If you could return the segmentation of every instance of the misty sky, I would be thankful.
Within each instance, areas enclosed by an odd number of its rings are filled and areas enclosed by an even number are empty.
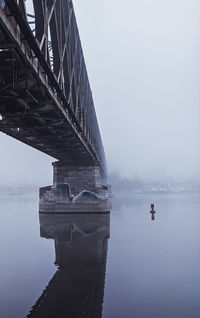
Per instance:
[[[109,171],[116,171],[124,176],[157,179],[163,178],[180,180],[190,178],[200,179],[200,9],[200,0],[104,0],[100,1],[92,0],[73,0],[81,39],[101,132],[108,162]],[[50,164],[53,159],[1,134],[0,138],[2,163],[0,167],[1,183],[7,180],[14,182],[22,179],[26,182],[51,183],[52,168]]]

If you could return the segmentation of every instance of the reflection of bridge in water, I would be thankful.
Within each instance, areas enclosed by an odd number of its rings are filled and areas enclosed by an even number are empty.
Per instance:
[[[54,239],[55,245],[55,263],[60,267],[51,280],[41,296],[31,310],[27,317],[33,318],[34,317],[40,318],[57,317],[61,318],[68,317],[73,318],[82,317],[93,318],[91,317],[100,318],[102,315],[102,307],[103,301],[107,251],[107,244],[109,236],[109,214],[80,214],[50,215],[40,213],[40,232],[42,237],[50,239]]]
[[[59,160],[54,166],[54,183],[60,183],[67,182],[72,184],[79,179],[73,192],[77,193],[84,189],[95,191],[106,185],[106,165],[104,152],[95,112],[94,106],[79,36],[73,8],[72,0],[34,0],[30,1],[18,0],[0,0],[0,7],[0,130],[5,133]]]

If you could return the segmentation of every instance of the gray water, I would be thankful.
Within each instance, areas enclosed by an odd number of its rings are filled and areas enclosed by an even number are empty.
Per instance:
[[[32,195],[2,196],[0,202],[0,249],[1,253],[0,264],[0,317],[5,318],[37,317],[76,318],[85,317],[122,318],[158,318],[200,318],[200,312],[200,194],[157,194],[153,196],[149,194],[142,194],[122,196],[115,194],[109,223],[108,216],[102,216],[101,220],[96,216],[88,215],[84,218],[80,216],[70,215],[54,220],[45,217],[39,220],[38,201],[38,194],[36,190]],[[149,212],[151,203],[155,203],[156,217],[153,221]]]

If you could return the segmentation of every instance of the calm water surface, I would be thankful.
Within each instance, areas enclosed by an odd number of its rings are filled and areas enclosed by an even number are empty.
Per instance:
[[[109,224],[109,216],[88,216],[84,218],[78,215],[71,215],[52,218],[43,215],[39,220],[38,205],[38,196],[37,191],[31,196],[1,197],[0,204],[0,249],[1,253],[0,264],[0,317],[5,318],[38,317],[101,318],[152,318],[200,318],[200,312],[200,194],[158,194],[154,196],[141,194],[126,197],[115,196]],[[152,222],[150,212],[150,203],[155,203],[156,217]]]

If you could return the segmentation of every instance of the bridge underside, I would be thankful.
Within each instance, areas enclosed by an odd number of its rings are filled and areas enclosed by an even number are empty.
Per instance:
[[[43,23],[43,28],[51,28],[51,41],[48,40],[48,35],[44,33],[41,45],[30,28],[25,16],[24,1],[20,0],[19,6],[15,0],[9,0],[3,11],[0,7],[0,130],[8,135],[17,139],[59,160],[71,163],[96,164],[98,161],[105,172],[105,158],[87,75],[76,23],[71,2],[67,5],[68,1],[56,0],[53,5],[51,1],[47,0],[47,8],[45,2],[41,2],[44,12],[49,12],[48,24]],[[40,12],[39,2],[33,1],[36,9],[35,18],[36,36],[41,30],[41,22],[38,16]],[[66,32],[62,34],[54,26],[59,20],[64,9],[63,28]],[[51,61],[47,45],[52,47],[54,56]],[[60,43],[60,48],[56,47],[58,39]],[[67,23],[66,12],[70,17]],[[43,49],[42,43],[47,43]],[[55,73],[58,68],[60,73]]]
[[[12,42],[12,39],[7,39],[2,31],[0,31],[0,48],[6,47],[0,51],[0,80],[1,84],[0,93],[0,113],[2,117],[0,123],[0,130],[8,135],[45,153],[57,159],[67,161],[78,161],[82,160],[88,162],[94,162],[94,157],[91,151],[84,143],[81,136],[67,116],[61,109],[51,93],[47,84],[43,81],[38,72],[36,74],[34,66],[30,64],[22,50],[16,47],[16,43]],[[6,48],[10,46],[13,48]]]

